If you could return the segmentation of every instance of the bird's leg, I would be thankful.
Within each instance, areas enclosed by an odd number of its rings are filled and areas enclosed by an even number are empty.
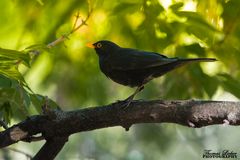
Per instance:
[[[137,87],[137,88],[133,94],[128,97],[125,101],[132,100],[133,100],[133,99],[137,93],[138,93],[145,88],[144,87],[142,84],[141,86]]]
[[[137,93],[138,93],[144,89],[144,85],[140,85],[142,86],[138,86],[134,93],[127,98],[123,101],[124,103],[125,108],[127,108],[129,105],[133,100],[133,99]]]

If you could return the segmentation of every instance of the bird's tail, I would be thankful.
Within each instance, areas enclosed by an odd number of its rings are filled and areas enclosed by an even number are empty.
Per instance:
[[[158,68],[156,73],[152,76],[157,77],[158,77],[170,71],[180,67],[186,64],[193,62],[211,62],[218,61],[214,58],[195,58],[183,59],[177,58],[176,61],[171,62],[173,63],[169,63],[164,65],[159,66],[159,68]]]
[[[218,60],[214,58],[190,58],[188,59],[180,59],[180,61],[185,62],[213,62]]]

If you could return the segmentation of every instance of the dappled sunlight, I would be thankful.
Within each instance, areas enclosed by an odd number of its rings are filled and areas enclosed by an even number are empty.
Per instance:
[[[43,53],[43,54],[39,56],[39,57],[36,61],[31,67],[31,70],[27,72],[26,76],[25,74],[25,79],[28,83],[32,89],[37,90],[42,89],[38,87],[41,85],[42,81],[44,81],[48,75],[48,74],[52,72],[53,63],[51,61],[50,55],[47,53]],[[45,63],[42,63],[43,62]]]
[[[126,20],[127,18],[128,23],[134,31],[135,30],[136,30],[143,21],[145,19],[145,15],[141,12],[140,11],[138,12],[134,12],[136,13],[126,15]]]

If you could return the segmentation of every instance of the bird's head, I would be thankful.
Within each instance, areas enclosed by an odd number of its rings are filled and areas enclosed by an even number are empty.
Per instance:
[[[99,41],[95,43],[91,44],[93,43],[89,43],[88,42],[87,47],[92,48],[94,48],[96,52],[99,56],[107,55],[111,53],[114,53],[119,47],[118,45],[110,41],[104,40],[100,40],[102,41]]]

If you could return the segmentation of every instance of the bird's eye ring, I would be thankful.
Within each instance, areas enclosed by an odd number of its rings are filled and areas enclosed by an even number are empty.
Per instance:
[[[101,48],[102,46],[102,44],[101,43],[97,43],[97,48]]]

